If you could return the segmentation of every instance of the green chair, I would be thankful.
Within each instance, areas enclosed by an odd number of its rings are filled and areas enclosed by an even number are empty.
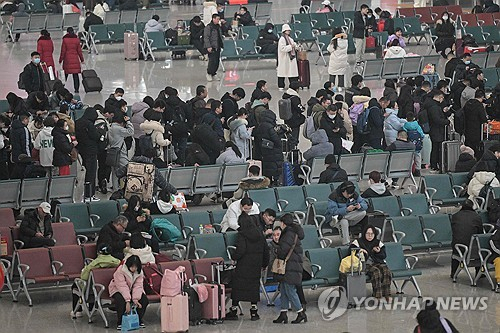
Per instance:
[[[451,247],[452,235],[452,231],[451,227],[450,216],[446,214],[428,214],[421,217],[424,232],[429,233],[427,236],[430,241],[439,243],[443,247]]]
[[[330,28],[342,28],[346,33],[348,29],[348,23],[345,22],[344,16],[342,12],[328,12],[330,13],[326,13],[326,16],[330,26]]]
[[[107,25],[108,33],[109,33],[111,38],[112,38],[116,41],[114,42],[123,42],[124,40],[124,33],[126,32],[127,28],[125,24],[109,24]]]
[[[138,35],[139,38],[143,38],[144,36],[144,32],[146,24],[145,22],[139,22],[135,24],[135,29],[134,31],[139,34]]]
[[[483,72],[485,83],[485,90],[490,91],[492,91],[495,87],[499,80],[499,74],[497,68],[485,68],[482,70]]]
[[[326,13],[313,13],[311,14],[310,15],[312,24],[312,28],[317,30],[320,31],[327,31],[331,30],[331,27],[328,19]]]
[[[241,35],[243,39],[246,39],[257,40],[259,36],[259,28],[256,26],[242,26],[240,30]]]
[[[451,182],[453,186],[457,185],[461,186],[468,183],[469,181],[468,177],[468,172],[451,172],[453,173],[448,173],[451,179]]]
[[[397,197],[393,196],[386,196],[384,197],[377,197],[369,199],[370,207],[373,212],[385,215],[385,216],[396,217],[402,216],[402,210],[399,205]]]
[[[470,241],[469,245],[459,244],[455,244],[454,253],[452,253],[452,259],[458,261],[459,263],[458,267],[453,277],[453,282],[456,283],[457,282],[457,278],[461,271],[465,271],[468,276],[471,286],[474,286],[474,280],[469,269],[473,267],[478,268],[482,265],[481,264],[479,254],[478,244],[473,234]],[[492,234],[486,234],[491,235]]]
[[[187,248],[188,243],[188,239],[184,230],[181,220],[180,214],[168,214],[164,215],[152,215],[151,218],[153,221],[155,218],[166,219],[176,227],[181,233],[181,238],[176,241],[174,245],[175,248],[177,244],[184,245],[184,251],[186,246]],[[179,256],[181,259],[185,256],[181,255]],[[167,243],[166,246],[171,245],[171,243]]]
[[[474,279],[474,286],[476,286],[479,279],[484,275],[491,286],[492,290],[496,290],[496,284],[492,279],[489,271],[495,269],[490,259],[491,255],[490,239],[492,234],[477,234],[472,236],[472,240],[476,242],[478,250],[478,254],[480,262],[480,268],[476,275]]]
[[[224,235],[221,233],[214,233],[210,234],[195,234],[191,235],[191,239],[190,246],[194,247],[193,254],[194,252],[194,257],[188,259],[196,259],[209,258],[222,257],[226,263],[230,263],[231,262],[229,254],[225,244]]]
[[[120,213],[117,205],[114,200],[102,200],[100,201],[94,201],[89,203],[89,209],[90,217],[92,220],[94,227],[101,228],[108,223],[114,220]]]
[[[168,49],[169,48],[163,32],[147,32],[149,33],[144,33],[144,41],[145,39],[144,46],[146,56],[151,56],[151,57],[155,62],[154,51],[167,51]]]
[[[307,208],[306,202],[303,190],[301,186],[286,186],[282,187],[276,187],[276,195],[278,199],[278,205],[281,212],[294,212],[298,211],[301,212],[305,212]]]
[[[426,175],[421,178],[421,189],[423,189],[428,199],[431,204],[442,205],[455,205],[463,202],[466,198],[458,197],[458,194],[462,188],[461,186],[457,185],[452,185],[451,180],[448,174],[436,174],[434,175]]]
[[[110,44],[114,42],[115,42],[115,40],[108,31],[107,26],[103,24],[101,25],[91,25],[89,28],[90,41],[91,43],[90,47],[98,54],[97,48],[96,44]]]
[[[190,212],[181,212],[180,214],[184,232],[185,232],[185,238],[189,238],[190,235],[195,234],[200,234],[200,225],[204,225],[211,224],[210,215],[208,211],[192,211]]]
[[[427,250],[433,248],[439,248],[440,244],[436,242],[429,242],[426,235],[424,233],[419,217],[413,216],[409,216],[405,217],[391,217],[389,220],[392,226],[394,240],[399,243],[403,246],[412,250]]]
[[[371,35],[377,39],[378,45],[385,46],[389,37],[389,35],[387,31],[383,31],[381,32],[372,32]]]
[[[57,206],[57,216],[59,221],[64,222],[69,222],[73,223],[76,234],[93,234],[98,232],[101,228],[97,228],[93,225],[89,214],[88,207],[85,203],[64,203]]]
[[[407,216],[409,215],[418,216],[438,213],[441,207],[434,205],[429,205],[426,196],[423,194],[405,194],[400,196],[399,195],[399,199],[401,207],[401,211]]]
[[[306,251],[306,256],[310,259],[313,273],[312,280],[302,281],[302,285],[305,287],[313,287],[311,288],[331,286],[338,283],[340,274],[339,271],[341,259],[337,248],[325,248],[321,249],[310,249]]]
[[[226,247],[233,246],[233,247],[236,246],[238,232],[236,231],[229,231],[224,233],[224,236]]]
[[[483,31],[481,27],[475,26],[468,26],[464,28],[464,29],[466,33],[472,35],[476,41],[477,44],[481,46],[482,45],[487,45],[488,43],[487,38],[488,34],[483,33]]]
[[[0,114],[3,113],[7,112],[10,108],[9,104],[7,100],[0,100]]]
[[[42,0],[28,0],[27,3],[28,7],[28,11],[32,13],[47,13],[48,11],[44,1]]]
[[[329,57],[329,53],[327,49],[327,48],[331,41],[332,37],[330,34],[322,35],[323,34],[319,34],[315,37],[317,38],[317,42],[319,54],[319,56],[314,64],[317,64],[320,58],[321,59],[323,60],[325,66],[327,66],[327,63],[325,55]]]
[[[292,22],[295,23],[304,23],[311,22],[311,18],[309,14],[305,13],[295,13],[297,14],[292,14]]]
[[[222,49],[221,58],[223,60],[236,60],[240,58],[240,57],[237,50],[236,45],[234,40],[230,39],[231,40],[224,40],[223,51]]]
[[[392,274],[392,280],[397,289],[397,294],[402,294],[405,286],[407,282],[411,282],[414,286],[418,294],[418,297],[421,297],[421,291],[414,276],[422,275],[422,271],[413,268],[419,259],[415,256],[404,256],[402,245],[399,243],[383,243],[386,251],[386,263]],[[403,284],[399,286],[396,281],[399,280],[403,280]],[[411,258],[413,262],[409,262]]]
[[[279,207],[275,192],[273,188],[268,189],[252,190],[247,191],[249,197],[253,199],[253,201],[259,204],[261,210],[268,208],[274,209],[276,212],[280,211],[280,207]]]
[[[317,29],[313,29],[309,23],[295,23],[291,25],[293,36],[295,37],[294,40],[299,44],[304,44],[308,45],[308,49],[312,48],[312,44],[317,45],[316,35],[315,31]]]
[[[240,58],[249,59],[255,59],[259,57],[259,55],[256,49],[255,44],[255,40],[253,39],[242,39],[240,40],[236,40],[235,42],[237,51]]]
[[[302,248],[305,250],[311,249],[326,248],[330,247],[332,240],[324,237],[319,237],[318,230],[316,226],[312,225],[304,225],[303,227],[304,235],[304,239],[301,240]]]
[[[223,218],[227,211],[226,209],[218,209],[210,211],[210,214],[212,225],[220,225],[220,222],[221,224]]]
[[[499,27],[494,25],[492,26],[482,26],[482,30],[484,34],[488,34],[486,36],[486,43],[489,44],[496,45],[500,45],[500,34]]]
[[[324,201],[328,200],[328,198],[332,191],[330,185],[331,184],[312,184],[308,185],[305,185],[303,188],[306,202],[311,203],[319,201]]]
[[[402,20],[404,21],[404,26],[406,31],[406,35],[408,38],[408,43],[413,37],[417,41],[417,45],[419,45],[422,39],[426,39],[427,42],[427,33],[428,25],[422,25],[417,17],[406,17]]]

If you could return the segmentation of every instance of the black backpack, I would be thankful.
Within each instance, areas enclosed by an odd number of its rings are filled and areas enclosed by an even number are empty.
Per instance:
[[[139,149],[142,154],[143,154],[149,149],[154,149],[156,153],[156,156],[158,156],[157,148],[156,150],[154,146],[153,147],[152,137],[152,133],[148,134],[145,134],[140,136],[139,139]]]
[[[169,130],[172,135],[176,137],[186,135],[186,134],[189,130],[188,126],[187,119],[184,109],[179,105],[174,108],[174,110],[172,114],[172,119],[169,123]]]
[[[490,200],[487,208],[488,214],[488,221],[493,224],[497,223],[496,222],[500,217],[500,197],[496,199]]]
[[[430,131],[430,127],[428,113],[427,109],[423,108],[422,108],[418,114],[417,117],[418,122],[422,129],[425,134],[428,134]]]
[[[177,45],[178,43],[178,34],[177,30],[171,29],[167,29],[165,32],[165,39],[171,40],[170,41],[169,45]]]
[[[464,135],[465,129],[465,114],[463,108],[461,108],[455,112],[454,117],[454,125],[455,131],[461,135]]]

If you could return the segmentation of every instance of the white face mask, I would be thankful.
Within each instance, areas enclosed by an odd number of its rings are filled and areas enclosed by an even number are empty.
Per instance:
[[[269,34],[272,34],[273,32],[272,28],[271,30],[270,28],[268,31]]]
[[[441,18],[444,20],[448,20],[449,17],[446,15],[445,15]]]
[[[64,130],[68,131],[69,130],[69,126],[66,126],[65,125]]]
[[[335,119],[336,115],[336,114],[331,115],[333,114],[328,114],[328,118],[333,119]]]
[[[117,96],[114,98],[118,101],[122,100],[122,96]]]

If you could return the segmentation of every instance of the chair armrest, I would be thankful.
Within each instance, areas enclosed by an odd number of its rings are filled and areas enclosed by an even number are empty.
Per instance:
[[[436,205],[432,205],[432,203],[429,207],[429,212],[432,214],[437,214],[441,209],[442,208]]]
[[[421,14],[415,14],[416,17],[420,19],[422,16]]]
[[[425,193],[428,199],[431,204],[433,203],[433,196],[437,193],[437,189],[431,187],[427,187],[425,190]]]
[[[468,246],[467,246],[463,244],[455,244],[455,249],[460,257],[464,259],[467,254],[468,250]]]
[[[406,255],[405,258],[406,264],[409,270],[410,269],[414,269],[414,267],[418,261],[419,260],[417,256],[413,255]]]
[[[71,222],[70,218],[66,217],[60,217],[60,222]]]
[[[310,13],[310,6],[306,5],[302,5],[304,6],[301,6],[301,9],[306,13]]]
[[[94,292],[95,300],[100,299],[100,298],[102,294],[106,289],[106,287],[104,285],[95,283],[97,284],[94,284],[94,291],[98,293],[96,295]],[[100,290],[95,290],[98,289]]]
[[[483,34],[483,38],[485,39],[489,37],[490,35],[490,33],[486,32],[481,33]]]
[[[202,259],[206,256],[207,252],[206,250],[199,248],[201,249],[196,249],[194,250],[195,254],[195,255],[197,258],[198,259]]]
[[[116,33],[113,31],[108,31],[108,36],[109,38],[114,37],[112,36]]]
[[[294,215],[300,224],[304,224],[306,221],[305,222],[306,217],[306,213],[305,213],[301,211],[294,211]]]
[[[423,22],[425,23],[421,23],[421,28],[424,30],[429,30],[430,28],[430,27],[427,23]]]
[[[240,51],[241,52],[243,48],[241,47],[236,46],[235,48],[237,52],[238,55],[240,55]]]
[[[500,249],[497,248],[492,240],[490,240],[489,243],[491,251],[497,254],[498,255],[500,255]]]
[[[302,33],[303,32],[299,30],[295,30],[295,37],[298,38],[299,38],[299,37]]]
[[[320,237],[319,239],[322,246],[322,248],[329,248],[331,245],[333,241],[331,239],[323,237]]]
[[[21,278],[24,278],[26,273],[28,272],[30,268],[29,265],[23,264],[18,264],[18,271]]]
[[[195,274],[194,276],[196,280],[197,278],[198,283],[200,283],[207,282],[208,280],[208,279],[205,275],[199,274]]]
[[[3,270],[4,268],[5,275],[8,275],[10,272],[11,267],[11,263],[10,261],[6,259],[0,258],[0,265],[1,263]]]
[[[91,263],[94,259],[90,258],[85,258],[84,260],[84,264],[87,265]]]
[[[436,13],[431,13],[431,17],[434,22],[439,15]]]
[[[482,226],[483,224],[483,228],[485,232],[486,233],[492,233],[495,228],[495,226],[491,224],[487,223],[483,223]]]
[[[193,228],[189,226],[184,226],[182,229],[182,233],[184,234],[184,237],[186,240],[193,231]]]
[[[423,230],[424,238],[425,238],[427,242],[431,241],[432,237],[436,234],[436,231],[432,229],[428,228],[424,228]]]
[[[402,206],[401,211],[402,216],[410,216],[413,212],[413,210],[411,208],[403,207]]]
[[[233,40],[236,40],[238,36],[238,33],[231,30],[228,31],[228,32],[230,36]]]
[[[321,230],[323,226],[326,222],[326,217],[322,215],[316,215],[315,217],[316,221],[315,222],[317,223],[319,232],[321,237],[322,237]],[[335,216],[331,218],[333,219],[334,217],[336,220],[338,215]]]
[[[54,260],[51,264],[52,264],[52,270],[54,275],[59,275],[64,272],[61,271],[64,265],[62,262]]]
[[[453,185],[452,188],[453,192],[455,197],[458,197],[459,192],[463,190],[464,190],[463,186],[459,185]]]
[[[92,227],[95,227],[96,223],[100,220],[100,216],[96,214],[89,214]]]
[[[235,251],[236,251],[236,247],[234,246],[227,246],[226,250],[229,258],[231,260],[233,260],[232,256],[232,252]]]
[[[489,260],[489,258],[492,254],[492,253],[489,249],[485,249],[483,248],[479,250],[479,255],[482,262],[486,262],[486,264]]]
[[[222,228],[221,224],[219,223],[213,223],[212,225],[217,233],[220,233]]]
[[[317,20],[311,19],[311,22],[313,26],[317,23]]]
[[[16,250],[19,249],[23,248],[25,244],[24,243],[23,241],[19,240],[15,240],[13,241],[14,243],[14,247]]]
[[[380,210],[374,210],[370,213],[373,213],[373,215],[381,215],[385,216],[386,214],[386,213]]]
[[[323,268],[320,265],[312,263],[311,266],[312,273],[312,277],[315,277],[319,271]]]
[[[180,261],[181,260],[185,260],[184,259],[187,255],[187,247],[181,244],[174,244],[174,248],[175,252],[173,255],[173,257],[178,257]]]
[[[393,237],[395,242],[399,243],[403,240],[406,235],[404,232],[400,231],[393,231]]]
[[[417,193],[418,189],[416,185],[410,184],[409,186],[408,184],[408,189],[410,193],[410,194],[414,194]]]
[[[478,207],[479,209],[483,209],[485,205],[486,201],[485,198],[483,198],[479,196],[475,196],[474,195],[473,200]]]
[[[308,205],[313,204],[311,203],[317,202],[317,199],[313,197],[306,197],[305,199]]]
[[[310,184],[310,176],[311,170],[312,170],[310,166],[303,164],[305,165],[300,165],[300,168],[302,173],[304,177],[305,182],[307,185]]]
[[[278,199],[277,201],[278,207],[281,213],[282,212],[285,210],[289,203],[287,200],[282,199]]]
[[[345,18],[344,20],[345,26],[350,26],[351,22],[351,19],[349,18]]]
[[[77,244],[80,245],[84,244],[88,242],[88,237],[84,235],[76,235],[77,240]]]
[[[258,54],[259,52],[260,54],[262,47],[256,45],[255,48]]]

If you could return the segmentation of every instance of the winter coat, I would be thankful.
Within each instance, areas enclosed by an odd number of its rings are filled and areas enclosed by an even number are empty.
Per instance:
[[[277,44],[279,40],[279,38],[274,32],[270,33],[267,31],[273,26],[268,23],[264,28],[259,31],[259,33],[258,37],[256,41],[256,45],[264,49],[262,51],[261,53],[264,53],[264,51],[275,50],[276,53],[277,51]]]
[[[19,119],[15,119],[12,123],[11,127],[10,138],[10,143],[12,148],[11,155],[12,162],[15,163],[19,162],[19,155],[24,154],[31,157],[31,151],[33,146],[32,143],[31,135],[28,129]]]
[[[80,154],[85,155],[96,155],[98,151],[98,143],[100,138],[98,133],[94,124],[97,119],[98,115],[96,110],[92,108],[87,108],[85,111],[83,116],[75,122],[75,132],[76,138],[78,142],[78,150]]]
[[[397,114],[397,110],[387,108],[386,111],[387,116],[385,116],[384,125],[384,133],[385,137],[386,145],[390,146],[389,145],[396,141],[398,131],[402,130],[403,126],[407,120],[398,118]]]
[[[261,113],[261,120],[258,126],[254,129],[253,134],[255,140],[254,147],[256,156],[254,158],[263,162],[263,175],[274,175],[276,171],[277,163],[281,163],[283,161],[282,146],[281,139],[275,129],[276,123],[276,114],[272,111],[266,110]],[[266,139],[272,141],[274,145],[273,149],[263,148],[262,145],[262,139]],[[267,163],[265,162],[277,162],[275,163]]]
[[[22,73],[22,81],[24,85],[24,89],[28,94],[32,92],[40,91],[44,91],[43,71],[40,65],[36,65],[32,62],[31,62],[25,66]]]
[[[20,240],[26,244],[30,243],[31,239],[36,237],[35,234],[42,231],[39,226],[39,220],[38,216],[37,209],[33,209],[25,214],[20,226]],[[52,238],[53,232],[51,224],[51,220],[50,215],[45,215],[43,222],[44,227],[43,236],[46,238]]]
[[[53,139],[52,133],[53,127],[44,127],[40,133],[39,133],[34,142],[34,148],[39,150],[40,165],[44,167],[52,167],[53,163],[53,154],[54,150]]]
[[[374,183],[369,185],[371,186],[360,195],[364,198],[383,197],[388,196],[392,196],[391,192],[387,189],[384,183]]]
[[[334,154],[334,146],[330,141],[329,143],[328,137],[325,131],[321,129],[312,133],[311,137],[312,145],[310,148],[303,153],[303,159],[307,160],[307,164],[311,165],[314,158],[319,157],[324,157],[329,154]]]
[[[302,106],[300,97],[296,91],[290,88],[283,94],[283,99],[291,99],[291,104],[292,118],[283,122],[293,129],[301,126],[305,121],[304,110]]]
[[[445,127],[451,123],[448,119],[450,112],[444,113],[442,109],[439,105],[435,100],[431,98],[427,98],[424,103],[424,109],[426,109],[428,114],[430,129],[429,133],[431,141],[436,142],[442,142],[446,140],[445,131]]]
[[[131,273],[127,266],[123,264],[117,268],[109,285],[109,294],[112,298],[113,294],[120,293],[127,302],[139,301],[144,293],[144,276],[142,271],[139,273]]]
[[[466,86],[462,91],[460,95],[460,105],[462,108],[465,107],[466,102],[474,98],[476,90],[476,89],[473,88],[469,86]]]
[[[137,139],[142,135],[144,134],[140,127],[140,125],[146,121],[144,117],[144,112],[150,108],[148,104],[144,102],[137,102],[132,105],[131,109],[132,115],[131,120],[130,120],[134,127],[134,138]]]
[[[185,165],[188,166],[194,166],[195,164],[202,165],[207,165],[211,164],[210,158],[208,155],[199,144],[195,143],[194,143],[187,147],[186,154]]]
[[[208,112],[202,117],[201,122],[206,124],[212,127],[212,128],[217,135],[217,140],[223,140],[224,138],[224,131],[223,126],[221,120],[219,116],[213,112]]]
[[[277,75],[278,77],[293,78],[298,77],[298,67],[296,59],[290,59],[290,55],[293,47],[297,47],[297,45],[290,36],[290,44],[287,44],[285,37],[281,36],[278,42],[278,60]]]
[[[222,106],[222,112],[221,117],[223,117],[226,119],[228,119],[236,115],[239,109],[237,102],[229,93],[230,92],[226,92],[221,98]]]
[[[349,110],[349,116],[352,122],[353,126],[357,126],[357,121],[358,117],[368,106],[371,98],[366,96],[360,95],[356,95],[352,97],[352,101],[353,103]]]
[[[216,160],[216,164],[242,164],[246,161],[244,157],[238,157],[234,151],[231,147],[229,147],[223,152],[222,152]]]
[[[351,120],[349,116],[348,108],[349,108],[347,104],[345,102],[341,102],[343,103],[343,108],[337,111],[341,116],[344,121],[344,129],[345,127],[347,133],[346,134],[347,139],[352,140],[353,138],[353,125]]]
[[[411,150],[415,150],[415,144],[409,141],[404,141],[397,139],[388,146],[387,146],[385,150],[388,151],[396,151]]]
[[[189,25],[190,37],[190,42],[192,45],[194,41],[201,41],[203,44],[203,36],[205,25],[202,21],[200,25],[196,25],[193,20],[191,20]]]
[[[302,257],[303,255],[303,251],[301,242],[304,238],[304,232],[302,228],[299,224],[294,223],[291,226],[287,226],[282,232],[279,241],[279,248],[277,254],[277,259],[281,259],[284,260],[293,246],[297,235],[297,242],[287,262],[284,277],[284,282],[291,285],[299,285],[302,283],[303,263]]]
[[[270,179],[264,176],[258,177],[249,177],[241,179],[237,190],[233,194],[232,198],[229,199],[224,203],[228,206],[234,202],[243,198],[247,190],[251,190],[268,188],[270,184]]]
[[[386,52],[384,58],[385,59],[398,58],[402,58],[406,56],[406,52],[405,49],[400,46],[392,46],[388,48],[387,47]]]
[[[469,172],[467,176],[469,180],[473,178],[475,171],[484,171],[495,172],[497,179],[500,179],[500,163],[494,154],[494,153],[489,150],[485,150],[481,158],[472,168]]]
[[[340,185],[328,196],[328,205],[327,210],[325,214],[326,221],[330,221],[332,217],[337,215],[344,216],[348,213],[347,208],[349,206],[357,204],[360,204],[361,208],[358,211],[367,211],[368,207],[367,201],[360,195],[356,191],[351,199],[346,199],[340,191]]]
[[[236,242],[236,249],[231,259],[236,260],[236,268],[233,276],[231,297],[233,301],[248,301],[254,303],[258,303],[260,299],[260,281],[262,269],[267,267],[269,260],[269,250],[265,239],[262,233],[254,223],[251,221],[239,227]]]
[[[93,269],[104,268],[111,268],[118,267],[120,264],[120,260],[117,259],[110,255],[98,254],[97,258],[93,260],[87,265],[83,268],[81,274],[80,278],[85,281],[88,281],[90,274]]]
[[[237,12],[234,16],[235,21],[237,18],[237,16],[241,17],[238,19],[239,25],[246,26],[254,26],[255,24],[255,22],[252,17],[250,13],[248,11],[244,14],[242,15],[238,13]]]
[[[89,31],[90,26],[95,25],[100,25],[104,24],[104,19],[97,15],[93,13],[90,13],[85,19],[83,26],[85,31]]]
[[[84,63],[84,59],[78,36],[74,34],[65,34],[63,38],[59,60],[59,63],[63,63],[63,67],[65,74],[74,74],[81,73],[80,63]]]
[[[112,123],[109,130],[108,135],[109,142],[108,144],[108,148],[120,148],[120,155],[119,162],[117,167],[121,167],[127,165],[129,161],[128,156],[128,151],[125,142],[125,138],[133,136],[134,130],[132,123],[129,120],[124,127],[116,123]]]
[[[337,182],[343,182],[348,180],[348,176],[345,170],[340,167],[337,163],[331,163],[325,170],[320,173],[320,177],[318,183],[323,184],[327,184]]]
[[[144,265],[149,263],[154,265],[156,261],[154,255],[150,246],[148,245],[147,245],[143,248],[136,249],[134,248],[128,247],[124,249],[125,257],[124,256],[124,261],[126,261],[130,256],[134,255],[138,256],[142,264]]]
[[[405,41],[403,37],[398,37],[394,34],[390,35],[386,43],[386,47],[387,46],[391,45],[392,41],[396,39],[398,39],[400,48],[401,47],[404,48],[406,47]]]
[[[215,1],[205,1],[203,4],[203,22],[205,26],[212,22],[212,15],[218,13],[217,9],[217,5]]]
[[[164,28],[162,24],[156,20],[154,19],[149,19],[145,26],[145,31],[143,31],[147,33],[150,32],[163,32],[164,30]]]
[[[223,40],[222,33],[220,25],[215,25],[210,18],[210,23],[206,25],[206,26],[204,30],[204,48],[206,49],[211,48],[216,50],[220,50],[222,48],[223,44]]]
[[[31,92],[33,93],[30,93],[26,101],[26,106],[28,110],[32,115],[36,114],[36,112],[41,111],[45,111],[50,110],[50,104],[47,96],[44,94],[41,102],[38,102],[36,98],[36,92]]]
[[[458,62],[455,68],[455,76],[454,78],[455,82],[462,80],[468,76],[473,70],[479,69],[481,68],[477,65],[471,62],[467,65],[463,60],[459,62]]]
[[[65,113],[57,112],[57,115],[59,119],[61,119],[65,120],[69,128],[68,133],[70,134],[74,134],[75,132],[75,123],[71,117]]]
[[[479,196],[480,191],[485,185],[489,183],[489,186],[494,187],[500,187],[500,183],[496,177],[495,172],[487,171],[478,171],[474,173],[473,177],[469,183],[467,187],[467,192],[469,195],[469,200],[473,200],[475,196]]]
[[[373,239],[370,243],[364,236],[353,241],[350,246],[351,249],[355,249],[360,248],[366,251],[366,253],[362,253],[365,262],[369,261],[373,264],[386,264],[385,260],[387,255],[385,247],[383,243],[377,239]],[[379,247],[381,251],[376,252],[372,249],[375,247]],[[371,265],[368,262],[367,265]]]
[[[238,218],[242,213],[241,204],[241,200],[238,200],[229,205],[227,210],[221,222],[221,232],[226,232],[228,229],[237,230],[239,229]],[[247,215],[256,215],[260,213],[258,205],[254,202],[250,211]]]
[[[473,234],[483,234],[483,227],[481,218],[478,213],[473,210],[466,210],[462,208],[461,210],[456,213],[452,215],[451,221],[452,237],[452,248],[455,253],[455,244],[461,244],[469,246]]]
[[[159,152],[159,158],[164,160],[164,156],[163,147],[169,146],[170,141],[164,138],[164,133],[165,129],[160,122],[151,120],[145,120],[140,126],[140,132],[151,136],[151,140],[154,148]],[[135,129],[134,132],[135,135]]]
[[[383,92],[383,96],[392,102],[397,102],[398,98],[398,96],[397,91],[393,88],[389,87],[385,87]]]
[[[251,138],[251,133],[247,128],[248,122],[244,119],[239,119],[237,118],[229,123],[230,134],[230,138],[233,143],[237,146],[241,153],[244,160],[250,157],[250,153],[249,141]]]
[[[464,131],[465,139],[465,145],[471,147],[474,149],[480,144],[482,135],[482,124],[486,123],[488,119],[483,104],[476,99],[470,99],[465,105],[463,109],[464,113],[465,127]]]
[[[362,11],[356,11],[354,14],[354,19],[353,21],[354,25],[353,34],[353,38],[357,38],[364,39],[367,35],[367,18],[360,12]]]
[[[330,43],[327,48],[327,50],[330,54],[330,57],[328,69],[328,75],[345,75],[348,67],[349,67],[348,62],[348,54],[347,56],[348,43],[347,38],[341,39],[337,39],[338,43],[337,49],[334,49],[333,43]]]
[[[110,245],[112,251],[111,255],[116,258],[120,260],[124,259],[124,255],[123,251],[126,247],[125,241],[129,238],[123,233],[118,233],[112,222],[109,222],[101,228],[98,235],[97,244],[97,249],[102,244]]]
[[[34,119],[29,122],[27,127],[31,135],[31,139],[34,141],[40,132],[42,131],[43,127],[38,127],[35,123]]]
[[[106,100],[104,105],[105,111],[111,113],[115,113],[120,111],[120,104],[119,106],[120,101],[115,98],[117,97],[113,94],[109,94],[111,95]]]
[[[360,88],[356,87],[349,87],[351,88],[347,88],[345,92],[345,101],[348,105],[350,108],[353,104],[353,97],[356,96],[360,95]]]
[[[455,165],[455,172],[468,172],[473,168],[477,161],[476,160],[473,156],[468,153],[461,153]]]
[[[367,137],[371,140],[379,140],[384,137],[384,124],[385,120],[384,113],[380,107],[376,106],[372,106],[369,113],[368,118],[367,124],[370,129],[370,132]]]
[[[339,155],[342,151],[342,138],[346,139],[345,138],[347,132],[344,126],[344,122],[341,116],[340,116],[338,112],[334,119],[329,118],[325,113],[320,121],[320,129],[326,130],[325,131],[329,141],[333,144],[334,148],[334,153]],[[336,132],[334,132],[334,129],[340,129]]]
[[[54,72],[55,76],[57,72],[55,67],[55,63],[53,57],[54,47],[53,42],[51,38],[47,36],[40,36],[37,42],[37,52],[40,53],[40,57],[41,61],[45,63],[47,67],[52,67]]]
[[[52,162],[53,166],[59,166],[57,167],[71,165],[72,163],[70,154],[74,146],[73,145],[68,137],[68,133],[63,129],[59,127],[52,128],[53,145],[54,149],[53,150],[53,158]]]
[[[96,4],[92,13],[99,17],[104,21],[105,19],[106,12],[110,10],[110,9],[107,3],[103,3],[102,5],[100,4]]]

